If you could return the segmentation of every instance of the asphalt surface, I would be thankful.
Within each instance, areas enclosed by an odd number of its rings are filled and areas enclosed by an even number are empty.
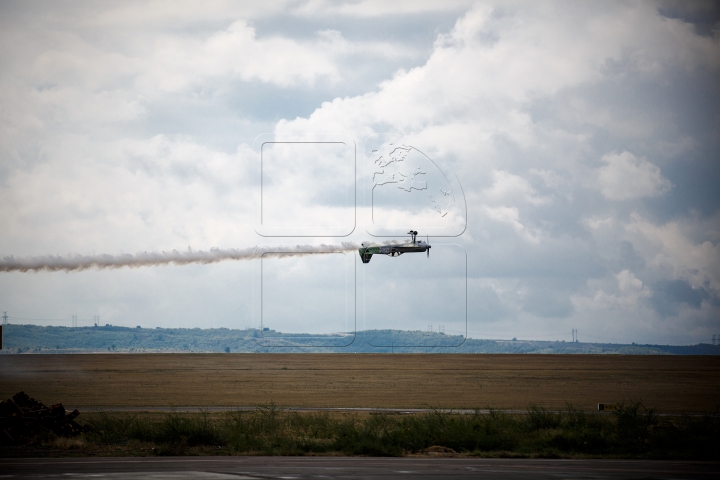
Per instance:
[[[76,408],[83,413],[91,412],[178,412],[187,413],[203,411],[208,412],[247,411],[256,411],[267,407],[255,406],[167,406],[135,406],[131,407],[109,406],[104,407],[92,406],[68,406],[67,410],[71,411]],[[412,414],[436,412],[462,414],[472,414],[476,412],[484,414],[490,413],[491,409],[443,409],[421,408],[377,408],[355,407],[306,407],[284,406],[277,409],[286,412],[346,412],[402,414]],[[498,410],[493,411],[511,414],[526,414],[527,410]],[[605,415],[612,412],[597,412]]]
[[[422,408],[380,408],[358,407],[284,407],[276,407],[283,412],[336,412],[381,413],[402,415],[407,414],[418,414],[438,412],[468,415],[476,413],[487,414],[493,412],[511,414],[528,414],[527,408],[523,410],[511,409],[464,409]],[[107,406],[103,407],[95,406],[70,406],[65,408],[69,411],[77,409],[83,413],[112,412],[176,412],[185,413],[208,412],[249,411],[255,411],[267,408],[260,406],[211,406],[207,407],[199,406],[137,406],[129,407]],[[598,411],[592,410],[591,413],[603,415],[612,415],[614,411]],[[679,414],[667,413],[655,413],[659,416],[679,416]],[[690,413],[683,416],[703,416],[703,414]],[[564,410],[547,410],[552,413],[562,413]]]
[[[433,479],[452,479],[471,478],[509,480],[522,479],[656,479],[660,480],[683,479],[720,479],[720,462],[649,461],[641,460],[549,460],[515,459],[419,458],[317,457],[188,457],[148,458],[124,457],[120,458],[0,459],[0,478],[57,479],[90,478],[104,480],[121,480],[133,478],[143,478],[155,480],[216,479],[383,479],[408,478]]]

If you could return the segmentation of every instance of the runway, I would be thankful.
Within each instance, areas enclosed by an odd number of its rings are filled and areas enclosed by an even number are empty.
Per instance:
[[[501,480],[552,479],[653,479],[661,480],[682,479],[717,479],[720,462],[621,460],[494,459],[440,458],[298,457],[127,457],[121,458],[0,459],[0,478],[11,478],[59,480],[90,478],[104,480],[123,480],[133,478],[160,480],[210,479],[219,480],[264,479],[393,479],[397,478],[444,479],[497,479]]]
[[[511,414],[526,414],[528,410],[501,410],[479,409],[466,409],[400,408],[326,407],[314,407],[285,406],[277,407],[279,411],[288,412],[363,413],[381,413],[394,415],[433,413],[432,412],[462,414],[468,415],[476,413],[487,414],[493,412]],[[261,410],[268,407],[256,406],[211,406],[207,407],[199,406],[145,406],[123,407],[112,406],[106,407],[91,406],[83,407],[70,406],[66,408],[70,411],[77,408],[84,413],[115,412],[142,412],[189,413],[206,412],[213,413],[239,411],[248,412]],[[607,414],[611,412],[597,412],[601,414]],[[556,413],[561,411],[551,411]]]
[[[325,407],[314,407],[284,406],[278,407],[278,411],[301,413],[305,412],[344,413],[369,413],[395,415],[405,415],[435,413],[459,414],[463,415],[499,413],[514,415],[528,414],[528,409],[454,409],[432,408],[405,408]],[[65,407],[69,412],[77,408],[82,413],[118,412],[123,413],[143,412],[170,413],[196,413],[200,412],[217,413],[238,411],[247,412],[259,411],[268,408],[263,406],[211,406],[207,407],[199,406],[140,406],[126,407],[110,406],[106,407],[90,406],[71,406]],[[601,415],[613,415],[614,411],[599,411],[591,410],[590,412]],[[656,415],[663,417],[668,416],[678,416],[678,414],[658,413]],[[568,410],[550,410],[546,412],[560,414]],[[684,416],[703,416],[703,414],[691,413]]]

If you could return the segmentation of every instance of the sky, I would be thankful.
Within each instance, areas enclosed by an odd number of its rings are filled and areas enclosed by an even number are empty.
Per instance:
[[[431,255],[376,256],[365,266],[351,247],[335,254],[266,257],[213,263],[72,271],[0,272],[0,311],[7,311],[10,322],[49,325],[91,324],[97,315],[101,324],[153,327],[245,328],[262,326],[285,332],[333,333],[378,328],[442,331],[474,338],[571,340],[575,328],[581,341],[673,344],[708,343],[720,329],[720,9],[717,2],[309,1],[240,2],[238,1],[61,2],[1,1],[0,10],[0,259],[57,256],[116,255],[278,247],[388,241],[415,229],[432,244]]]

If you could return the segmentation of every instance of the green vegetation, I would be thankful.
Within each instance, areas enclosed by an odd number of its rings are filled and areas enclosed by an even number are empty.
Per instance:
[[[234,411],[221,414],[199,413],[139,414],[100,413],[87,415],[86,433],[73,439],[47,439],[33,450],[5,452],[11,454],[71,453],[106,455],[168,455],[223,454],[293,455],[330,454],[382,456],[398,456],[411,454],[480,456],[487,457],[519,456],[534,457],[590,457],[718,459],[720,455],[720,416],[687,417],[664,417],[638,403],[632,403],[611,414],[589,414],[568,406],[563,412],[551,412],[538,407],[530,407],[524,415],[512,415],[492,410],[488,413],[456,414],[437,411],[417,415],[300,413],[286,412],[272,404],[250,412]]]
[[[251,353],[272,352],[295,353],[334,352],[385,353],[527,353],[620,354],[649,354],[720,355],[720,345],[705,344],[686,346],[640,345],[578,343],[559,341],[507,341],[471,339],[435,332],[386,330],[375,330],[358,332],[355,341],[347,347],[337,346],[317,347],[318,338],[307,335],[289,335],[273,331],[262,332],[257,329],[240,330],[221,328],[212,329],[188,328],[154,329],[111,326],[85,327],[50,327],[12,324],[4,326],[3,353],[74,353],[97,352],[130,353],[161,352],[222,352],[231,353],[244,352]],[[328,336],[329,342],[341,341],[347,343],[345,339]],[[272,346],[281,343],[284,347]],[[414,345],[407,348],[401,345]]]

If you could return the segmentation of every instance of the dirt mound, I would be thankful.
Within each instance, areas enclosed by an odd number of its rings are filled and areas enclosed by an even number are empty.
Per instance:
[[[443,446],[435,446],[437,445],[426,448],[423,452],[431,455],[450,456],[455,455],[457,452],[451,448]]]
[[[42,435],[51,433],[63,437],[72,437],[82,433],[83,427],[77,424],[74,420],[80,413],[77,409],[67,415],[65,409],[61,403],[56,404],[49,407],[20,391],[10,399],[0,402],[0,444],[25,444]]]

